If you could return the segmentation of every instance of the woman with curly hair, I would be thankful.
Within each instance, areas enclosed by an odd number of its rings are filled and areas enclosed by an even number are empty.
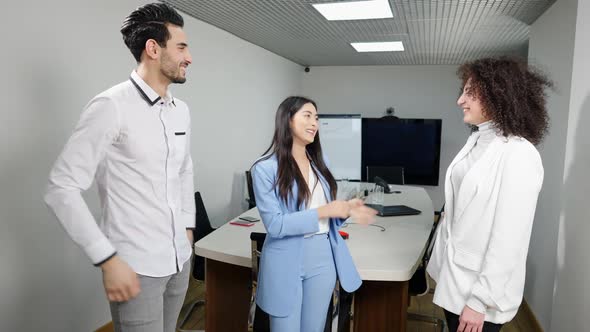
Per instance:
[[[427,270],[437,284],[433,302],[444,309],[450,332],[497,331],[515,316],[523,297],[527,254],[538,195],[541,189],[544,172],[540,156],[535,146],[541,142],[548,129],[545,89],[553,85],[546,77],[519,60],[508,58],[486,58],[463,64],[458,71],[463,88],[457,103],[463,110],[463,121],[472,127],[472,133],[463,148],[454,159],[447,170],[445,181],[445,214],[438,228],[432,255]]]

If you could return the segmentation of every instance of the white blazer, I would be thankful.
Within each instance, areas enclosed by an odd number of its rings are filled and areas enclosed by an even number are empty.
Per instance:
[[[523,296],[527,255],[537,199],[541,188],[544,174],[541,158],[535,147],[524,138],[496,136],[481,157],[466,174],[460,187],[453,191],[450,176],[453,168],[474,146],[476,139],[473,134],[448,168],[445,179],[445,214],[438,228],[432,255],[427,270],[437,284],[433,302],[458,316],[466,305],[477,311],[485,313],[485,321],[501,324],[509,321],[515,316]]]

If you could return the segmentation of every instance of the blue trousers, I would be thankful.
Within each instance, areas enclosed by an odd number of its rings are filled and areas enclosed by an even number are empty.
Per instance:
[[[335,285],[336,279],[336,270],[331,247],[327,234],[319,234],[304,239],[300,272],[301,287],[298,287],[298,291],[296,296],[293,300],[295,303],[295,309],[288,317],[280,317],[270,316],[270,321],[271,331],[276,332],[322,332],[324,329],[328,308]]]

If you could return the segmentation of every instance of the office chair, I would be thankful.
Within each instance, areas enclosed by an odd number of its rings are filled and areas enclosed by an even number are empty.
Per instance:
[[[195,243],[215,230],[211,225],[210,221],[207,214],[200,192],[195,192],[194,196],[196,212],[196,226],[193,230],[193,236]],[[194,255],[192,267],[193,267],[192,274],[193,278],[204,283],[205,279],[205,259],[201,256]],[[182,327],[190,317],[195,307],[199,305],[205,305],[205,301],[202,299],[197,299],[188,304],[189,308],[184,316],[178,325],[178,331],[183,332],[196,332],[202,330],[183,330]]]
[[[253,232],[250,234],[251,244],[252,270],[252,288],[250,306],[250,310],[248,318],[248,328],[254,332],[270,332],[270,322],[268,314],[261,309],[255,302],[255,297],[256,293],[259,268],[259,264],[262,248],[266,237],[266,233]]]
[[[351,329],[351,321],[353,317],[353,307],[354,293],[348,293],[342,288],[338,280],[337,280],[332,299],[330,303],[324,332],[331,332],[335,331],[340,332],[349,332]],[[336,322],[336,329],[333,329],[333,323]]]
[[[252,232],[250,235],[251,242],[252,272],[252,289],[251,302],[248,323],[248,327],[254,332],[270,332],[270,322],[269,315],[265,312],[255,303],[255,299],[259,268],[259,264],[262,248],[266,237],[265,233]],[[337,321],[337,332],[344,332],[350,330],[350,323],[353,297],[353,293],[349,293],[343,290],[337,281],[328,310],[324,332],[333,332],[332,325],[333,321]],[[333,308],[339,308],[336,310]]]
[[[252,181],[252,176],[250,171],[245,171],[247,185],[248,193],[248,197],[246,200],[248,203],[248,209],[253,209],[251,208],[256,207],[256,203],[255,198]]]
[[[440,211],[435,211],[435,218],[427,243],[426,249],[420,264],[412,277],[409,281],[409,296],[423,296],[434,291],[430,289],[426,268],[432,252],[437,227],[444,211],[444,204]],[[446,328],[446,324],[445,321],[439,318],[435,317],[412,313],[408,313],[408,320],[418,321],[432,324],[433,325],[439,327],[440,331],[444,332]]]
[[[400,166],[367,166],[366,169],[368,182],[374,182],[374,178],[377,176],[385,180],[389,184],[405,185],[404,176],[404,168]]]

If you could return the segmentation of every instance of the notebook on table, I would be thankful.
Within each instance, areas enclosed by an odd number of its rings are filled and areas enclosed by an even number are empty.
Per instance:
[[[416,215],[421,213],[421,211],[404,205],[392,205],[386,206],[374,204],[365,204],[365,205],[378,211],[378,216],[395,216],[412,215]]]

